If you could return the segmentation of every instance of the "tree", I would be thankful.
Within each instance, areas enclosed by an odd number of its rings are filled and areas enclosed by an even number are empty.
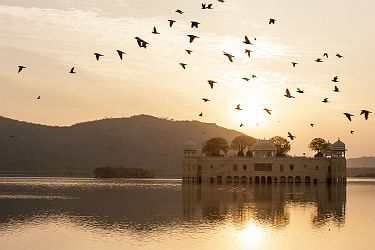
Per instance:
[[[203,145],[203,150],[201,150],[205,153],[208,153],[209,156],[220,156],[221,151],[222,152],[227,153],[229,149],[228,143],[224,138],[220,137],[216,137],[206,141]]]
[[[275,136],[269,139],[275,144],[275,145],[277,149],[276,157],[283,157],[287,155],[285,154],[291,150],[291,146],[290,142],[286,139],[280,136]]]
[[[243,135],[241,135],[234,138],[231,143],[231,148],[238,151],[238,155],[239,157],[243,157],[244,155],[244,151],[245,149],[250,147],[256,140],[255,138],[249,136]]]
[[[308,146],[308,148],[318,153],[320,153],[328,147],[328,142],[326,141],[322,138],[314,138],[310,143]]]

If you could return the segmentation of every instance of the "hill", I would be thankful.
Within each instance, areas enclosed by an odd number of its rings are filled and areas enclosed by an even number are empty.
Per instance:
[[[14,120],[0,116],[0,174],[43,175],[92,175],[92,171],[96,168],[105,166],[139,168],[150,169],[154,170],[157,176],[174,176],[179,177],[181,173],[182,155],[183,144],[188,140],[193,140],[200,146],[203,142],[213,137],[220,136],[230,141],[241,133],[237,131],[227,129],[212,123],[204,123],[197,121],[175,121],[144,115],[140,115],[127,118],[106,119],[81,123],[65,127],[58,127],[41,125]]]
[[[358,158],[353,158],[347,159],[347,168],[375,168],[375,157],[362,157]]]

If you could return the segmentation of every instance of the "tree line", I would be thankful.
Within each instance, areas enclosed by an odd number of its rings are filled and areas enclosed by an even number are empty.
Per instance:
[[[135,168],[113,167],[99,167],[95,169],[94,169],[93,173],[95,178],[154,178],[155,176],[154,172],[153,171],[149,169]]]

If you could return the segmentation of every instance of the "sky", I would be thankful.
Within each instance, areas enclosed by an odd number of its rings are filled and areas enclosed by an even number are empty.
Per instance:
[[[19,120],[49,125],[63,126],[108,117],[126,117],[141,114],[146,114],[178,120],[198,120],[237,130],[257,138],[269,138],[276,135],[286,137],[290,131],[296,138],[292,143],[291,155],[313,154],[306,146],[316,136],[334,142],[339,138],[347,145],[349,157],[374,156],[375,124],[375,114],[371,114],[368,121],[358,114],[364,109],[375,112],[375,84],[373,76],[375,51],[374,47],[375,37],[373,14],[375,2],[370,0],[332,0],[328,1],[282,0],[255,1],[243,0],[227,0],[223,3],[212,0],[213,10],[201,10],[202,0],[162,0],[158,1],[142,0],[88,0],[84,1],[62,0],[0,0],[0,115]],[[139,48],[135,40],[137,36],[150,43],[147,49]],[[331,80],[338,75],[340,93],[333,92],[335,84]],[[314,59],[322,56],[326,51],[330,57],[317,64]],[[200,21],[199,29],[190,29],[190,21]],[[284,97],[286,87],[297,98],[291,99]],[[235,56],[232,64],[223,54],[223,50]],[[200,36],[192,43],[188,43],[188,33]],[[123,50],[126,54],[122,62],[118,57],[116,49]],[[242,43],[246,34],[255,45],[246,45]],[[211,89],[206,80],[214,80],[218,83]],[[352,123],[344,115],[344,111],[353,114]],[[95,60],[94,51],[104,55],[99,61]],[[241,79],[252,75],[258,76],[248,82]],[[253,51],[249,59],[244,52],[246,48]],[[18,65],[28,67],[18,75]],[[177,20],[171,29],[168,23],[168,19]],[[277,19],[274,25],[268,25],[269,18]],[[73,75],[67,72],[74,66],[77,73]],[[155,25],[160,35],[150,33]],[[177,8],[185,11],[183,15],[174,12]],[[241,104],[242,111],[235,110],[236,104]],[[187,63],[186,70],[182,69],[179,63]],[[265,112],[264,107],[272,110],[270,116]],[[341,59],[335,57],[336,52],[344,55]],[[296,93],[297,88],[304,90],[303,94]],[[194,50],[189,56],[184,49]],[[201,98],[209,98],[210,102],[204,103]],[[322,103],[323,98],[328,98],[329,103]],[[294,69],[291,61],[299,63]],[[197,116],[202,112],[204,117]]]

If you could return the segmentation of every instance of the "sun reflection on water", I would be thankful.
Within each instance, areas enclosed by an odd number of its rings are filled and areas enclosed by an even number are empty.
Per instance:
[[[252,221],[248,221],[246,227],[238,233],[239,237],[240,243],[250,247],[258,245],[262,240],[263,238],[263,233],[260,227],[259,227]]]

